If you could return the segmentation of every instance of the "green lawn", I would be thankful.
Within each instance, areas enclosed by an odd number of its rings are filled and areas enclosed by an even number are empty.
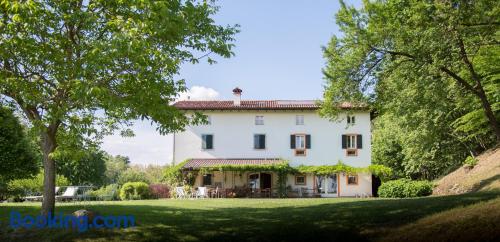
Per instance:
[[[383,240],[386,236],[390,237],[414,223],[440,212],[456,211],[449,216],[458,216],[460,209],[467,209],[468,205],[480,206],[484,204],[500,204],[500,192],[489,193],[474,193],[456,196],[432,197],[409,199],[349,199],[345,198],[319,199],[216,199],[194,200],[158,200],[93,203],[84,205],[58,204],[57,211],[68,213],[84,207],[98,212],[104,215],[112,215],[131,214],[136,216],[137,227],[126,229],[93,229],[81,234],[76,231],[54,230],[14,230],[7,227],[9,214],[12,209],[25,214],[39,214],[40,203],[0,204],[0,241],[95,241],[166,241],[170,240],[197,241],[246,240],[275,241],[292,240],[296,241],[313,240]],[[500,225],[495,223],[491,229],[500,231]],[[494,220],[500,212],[497,208],[498,213],[493,215]],[[492,224],[490,220],[485,224]]]

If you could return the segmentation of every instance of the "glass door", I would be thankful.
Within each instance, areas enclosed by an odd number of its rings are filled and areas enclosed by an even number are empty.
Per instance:
[[[337,174],[331,174],[333,175],[328,175],[326,181],[327,179],[326,186],[326,194],[337,194]]]
[[[337,181],[337,174],[330,174],[332,175],[320,176],[316,176],[316,178],[317,192],[323,196],[333,196],[337,195],[337,190],[338,186]]]

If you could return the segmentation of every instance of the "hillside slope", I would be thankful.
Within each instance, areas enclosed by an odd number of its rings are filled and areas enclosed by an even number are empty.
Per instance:
[[[436,187],[433,192],[434,195],[441,195],[458,194],[475,191],[481,191],[500,190],[500,148],[496,148],[485,152],[477,157],[478,163],[472,170],[468,170],[462,167],[447,175],[438,181]]]
[[[493,200],[463,207],[459,207],[425,217],[407,225],[396,228],[388,232],[386,236],[379,239],[379,241],[443,241],[497,241],[500,236],[498,221],[500,221],[500,197]]]

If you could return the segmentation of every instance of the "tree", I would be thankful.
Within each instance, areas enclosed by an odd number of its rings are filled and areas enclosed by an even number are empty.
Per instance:
[[[129,182],[142,182],[150,184],[149,183],[146,173],[142,170],[140,169],[136,166],[132,166],[119,175],[117,183],[120,185],[122,185]]]
[[[106,181],[107,184],[117,184],[120,174],[121,174],[126,171],[129,166],[130,162],[130,161],[129,157],[117,155],[117,156],[106,155],[105,158],[105,163],[106,169],[105,173]]]
[[[120,186],[127,182],[144,182],[148,184],[157,184],[163,182],[164,172],[164,167],[155,165],[142,166],[140,165],[131,165],[133,166],[128,166],[126,170],[121,172],[118,176],[117,182]]]
[[[419,1],[415,0],[393,1],[366,1],[362,10],[350,7],[341,2],[342,7],[336,16],[338,25],[343,33],[342,37],[334,36],[324,50],[328,63],[324,71],[327,81],[325,93],[325,102],[321,111],[323,115],[335,118],[339,111],[336,104],[343,101],[360,102],[372,101],[376,96],[374,92],[384,77],[395,70],[407,73],[398,82],[407,83],[418,74],[429,81],[441,82],[444,78],[453,81],[462,96],[472,95],[480,104],[480,113],[489,124],[489,131],[498,143],[500,139],[499,115],[500,109],[500,100],[493,96],[500,91],[498,83],[499,55],[500,44],[498,38],[499,28],[498,16],[500,12],[498,1],[489,0],[471,1],[460,0],[454,1]],[[485,66],[484,60],[492,61]],[[420,95],[417,91],[414,95]]]
[[[149,165],[144,168],[144,171],[146,175],[147,180],[149,184],[156,184],[160,183],[164,181],[164,176],[165,166],[153,165]]]
[[[71,0],[63,1],[8,1],[2,0],[0,6],[0,92],[4,97],[3,101],[23,111],[26,118],[39,133],[45,173],[42,213],[48,214],[54,210],[55,163],[51,155],[62,141],[58,131],[64,129],[68,138],[86,140],[82,143],[98,140],[103,133],[115,129],[136,119],[147,119],[157,126],[161,134],[181,130],[186,124],[203,122],[203,117],[200,113],[190,119],[171,105],[178,93],[185,90],[184,80],[175,80],[181,64],[187,62],[195,62],[211,53],[230,58],[233,38],[238,26],[223,27],[215,24],[211,17],[217,10],[212,1],[206,2],[172,0],[164,1]],[[214,63],[209,56],[206,61]]]
[[[40,167],[40,158],[30,141],[27,139],[25,131],[23,127],[10,109],[0,106],[0,186],[4,185],[11,180],[15,179],[28,178],[36,174]]]
[[[73,185],[90,185],[99,186],[103,185],[106,179],[105,175],[106,169],[104,155],[102,151],[90,150],[83,150],[80,154],[76,153],[62,155],[54,158],[58,164],[57,169],[57,173],[62,175],[66,177]]]
[[[475,140],[467,141],[464,136],[459,135],[450,124],[458,117],[466,113],[468,109],[461,107],[461,104],[455,101],[443,103],[443,99],[457,100],[461,99],[470,100],[475,98],[468,96],[460,96],[453,81],[444,78],[439,82],[416,76],[412,81],[403,83],[399,81],[402,77],[398,75],[399,71],[395,71],[385,78],[377,90],[377,109],[380,113],[373,122],[372,147],[373,163],[382,164],[392,168],[397,177],[406,177],[416,179],[434,179],[457,168],[468,155],[482,149]]]

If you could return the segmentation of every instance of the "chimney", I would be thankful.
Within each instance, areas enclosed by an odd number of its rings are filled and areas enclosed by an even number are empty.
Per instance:
[[[239,88],[237,87],[233,89],[234,100],[233,104],[235,105],[233,106],[240,106],[241,104],[241,96],[242,90]]]

